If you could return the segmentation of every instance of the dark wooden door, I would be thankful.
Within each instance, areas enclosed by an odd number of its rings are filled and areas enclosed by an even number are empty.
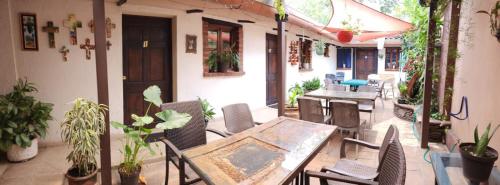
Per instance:
[[[375,48],[358,48],[356,49],[355,68],[355,78],[358,79],[367,79],[368,75],[373,74],[377,74],[378,62],[378,50]]]
[[[142,92],[148,87],[152,85],[158,85],[162,92],[162,98],[164,102],[172,102],[172,52],[171,19],[151,17],[124,15],[123,18],[123,72],[124,78],[123,82],[124,94],[124,120],[127,125],[133,123],[129,115],[134,114],[142,115],[146,111],[148,104],[144,101]],[[150,112],[155,112],[159,110],[153,106]]]
[[[277,102],[277,56],[278,58],[277,49],[277,36],[275,35],[270,34],[266,34],[266,87],[267,85],[266,92],[266,104],[269,105],[276,104]]]

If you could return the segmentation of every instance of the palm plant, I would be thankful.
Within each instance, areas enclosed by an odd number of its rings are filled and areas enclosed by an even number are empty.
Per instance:
[[[105,129],[105,117],[107,106],[102,104],[98,104],[89,100],[78,98],[73,103],[73,107],[69,111],[65,113],[65,119],[61,124],[61,136],[64,142],[70,146],[72,150],[67,156],[66,159],[73,163],[72,168],[78,171],[77,177],[81,177],[89,175],[97,170],[97,162],[95,157],[98,153],[100,148],[100,135],[104,133]]]

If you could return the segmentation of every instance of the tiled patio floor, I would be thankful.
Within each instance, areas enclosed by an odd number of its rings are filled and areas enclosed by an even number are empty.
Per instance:
[[[54,146],[56,147],[41,148],[38,156],[32,160],[22,163],[8,163],[4,159],[0,159],[0,184],[5,185],[59,185],[66,184],[64,176],[65,171],[69,166],[65,159],[68,149],[64,146]],[[426,150],[419,147],[419,143],[413,134],[411,123],[395,118],[392,113],[393,108],[391,100],[384,101],[384,106],[382,106],[381,101],[377,100],[376,117],[376,121],[373,125],[372,129],[366,131],[366,140],[371,142],[380,143],[389,125],[394,124],[400,129],[400,140],[404,146],[407,163],[407,167],[406,184],[413,185],[434,184],[434,174],[431,165],[422,159]],[[334,164],[339,158],[339,152],[341,137],[337,132],[329,144],[324,148],[308,166],[307,169],[318,170],[324,165]],[[164,159],[160,152],[156,156],[147,158],[146,163],[143,168],[143,174],[146,178],[149,185],[159,185],[164,183]],[[358,160],[370,165],[376,166],[378,151],[360,147],[358,156]],[[277,117],[277,110],[269,108],[262,108],[253,112],[255,121],[265,122]],[[121,146],[119,139],[112,140],[112,164],[117,165],[120,161],[119,147]],[[171,164],[170,173],[170,180],[169,184],[178,184],[178,172]],[[222,118],[209,122],[209,127],[224,130],[224,123]],[[431,144],[431,151],[445,151],[444,146],[436,144]],[[354,158],[354,147],[350,146],[348,154],[349,158]],[[113,176],[114,182],[118,181],[119,177],[117,171],[113,170]],[[207,139],[210,141],[218,138],[217,136],[209,134]],[[365,119],[369,118],[367,114],[361,114],[362,118]],[[312,184],[319,184],[318,180],[314,180]],[[159,146],[158,150],[161,151],[163,147]]]

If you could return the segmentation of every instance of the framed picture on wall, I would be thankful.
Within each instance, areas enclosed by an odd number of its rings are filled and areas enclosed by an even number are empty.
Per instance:
[[[186,35],[186,53],[192,53],[196,54],[197,50],[196,51],[197,47],[197,36],[195,35]]]
[[[38,50],[38,34],[37,29],[36,14],[30,13],[21,13],[20,15],[22,46],[23,50]]]

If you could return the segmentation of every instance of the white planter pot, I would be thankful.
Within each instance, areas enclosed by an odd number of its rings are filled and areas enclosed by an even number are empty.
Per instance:
[[[37,155],[38,151],[38,140],[33,138],[31,146],[26,148],[23,148],[17,145],[12,145],[10,149],[7,152],[7,159],[12,162],[20,162],[28,160],[35,157]]]

